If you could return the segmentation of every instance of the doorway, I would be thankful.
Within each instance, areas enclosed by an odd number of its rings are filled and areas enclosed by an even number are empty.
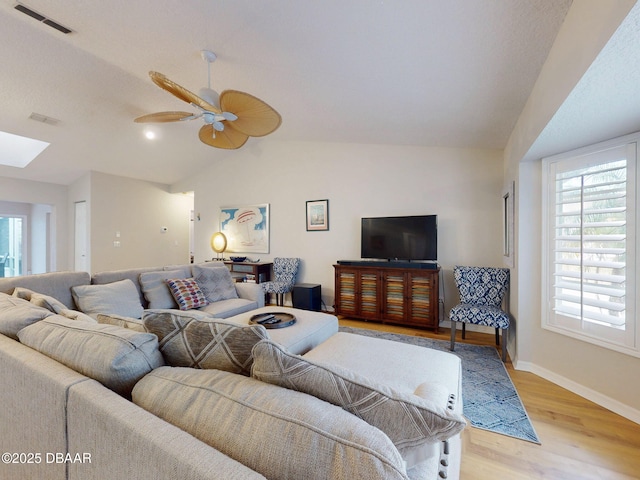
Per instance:
[[[74,267],[75,271],[88,271],[87,240],[88,235],[87,224],[87,201],[79,201],[75,203],[75,218],[74,241]]]
[[[11,277],[23,275],[24,263],[23,265],[24,243],[26,236],[26,217],[22,216],[0,216],[0,277]]]

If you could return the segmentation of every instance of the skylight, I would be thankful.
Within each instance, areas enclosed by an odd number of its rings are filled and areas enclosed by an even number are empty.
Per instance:
[[[0,164],[15,167],[24,168],[46,148],[49,146],[49,143],[29,138],[0,131]]]

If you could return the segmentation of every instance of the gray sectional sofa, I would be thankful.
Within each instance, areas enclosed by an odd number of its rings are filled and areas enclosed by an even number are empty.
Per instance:
[[[234,284],[238,298],[213,301],[197,309],[182,310],[169,303],[163,282],[182,269],[186,275],[220,265],[204,265],[199,269],[185,266],[127,270],[90,275],[82,272],[64,272],[0,279],[0,452],[4,452],[0,480],[9,479],[207,479],[417,479],[458,478],[460,466],[460,433],[466,424],[462,412],[460,360],[454,355],[395,342],[338,332],[336,317],[327,314],[289,309],[299,320],[291,327],[270,330],[248,322],[253,313],[275,311],[283,307],[264,307],[262,289],[256,284]],[[141,319],[129,314],[137,312],[128,281],[133,284],[141,309]],[[108,301],[96,293],[111,292],[115,297]],[[219,292],[206,292],[209,299],[219,298]],[[222,269],[206,276],[225,276]],[[91,310],[104,307],[118,312]],[[90,310],[78,312],[80,304]]]

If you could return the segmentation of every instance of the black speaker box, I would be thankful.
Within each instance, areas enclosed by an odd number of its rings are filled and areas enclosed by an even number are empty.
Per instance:
[[[294,285],[292,296],[293,307],[300,309],[317,311],[321,311],[321,284],[316,284],[303,283]]]

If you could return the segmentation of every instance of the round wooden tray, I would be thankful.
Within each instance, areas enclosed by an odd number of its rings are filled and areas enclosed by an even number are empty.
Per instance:
[[[250,324],[258,324],[263,326],[268,329],[284,328],[292,325],[296,323],[296,319],[294,315],[283,312],[266,312],[261,314],[253,315],[250,319]]]

